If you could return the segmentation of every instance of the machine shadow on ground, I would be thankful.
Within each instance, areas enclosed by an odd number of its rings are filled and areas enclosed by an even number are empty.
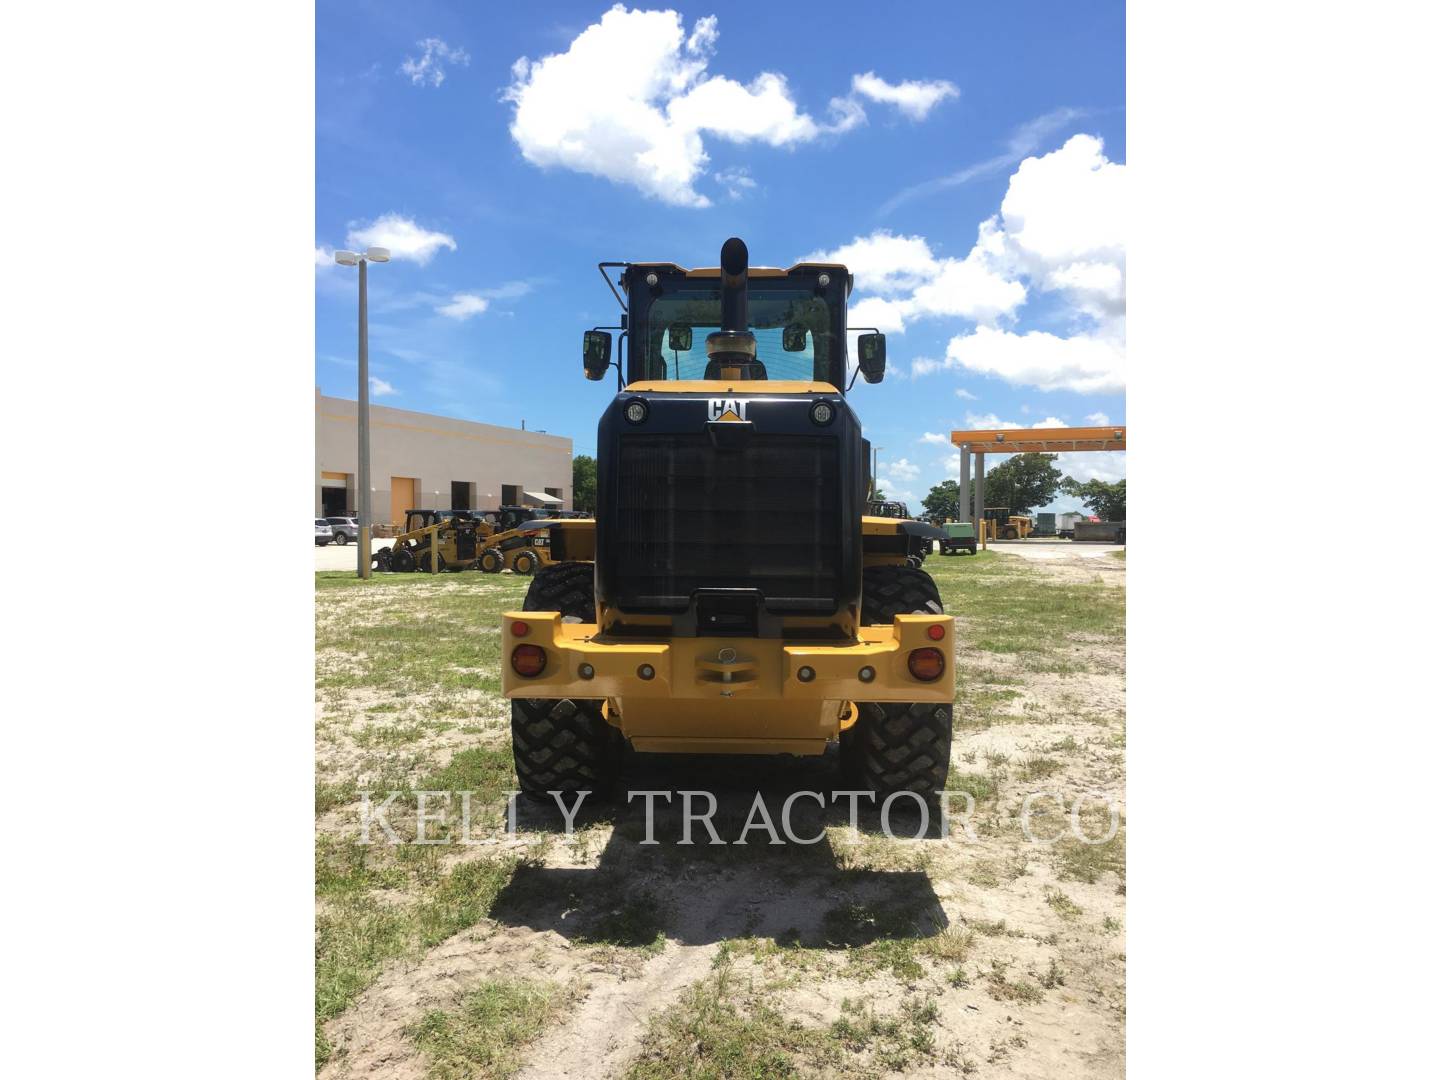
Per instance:
[[[741,937],[772,938],[776,943],[839,949],[891,938],[929,937],[949,924],[923,866],[925,847],[942,841],[934,808],[924,838],[912,840],[923,824],[914,799],[900,798],[888,818],[896,841],[884,836],[880,813],[860,801],[856,832],[844,828],[850,821],[849,798],[829,799],[841,786],[833,755],[817,758],[686,755],[628,755],[618,793],[603,804],[591,795],[575,818],[576,844],[609,826],[608,837],[597,859],[583,851],[578,859],[593,864],[575,868],[522,863],[497,898],[491,915],[502,924],[554,931],[576,942],[638,947],[652,945],[662,937],[686,945],[704,945]],[[564,821],[557,808],[521,799],[517,803],[517,831],[564,840]],[[699,820],[691,824],[691,845],[684,845],[681,791],[711,791],[717,802],[711,821],[722,844],[716,844]],[[828,805],[809,795],[797,795],[790,810],[790,833],[805,842],[774,845],[754,806],[758,794],[781,840],[783,804],[795,793],[819,792]],[[643,790],[674,793],[669,803],[657,795],[649,844]],[[691,805],[701,814],[709,801],[697,797]],[[855,837],[854,844],[831,842],[836,835]]]

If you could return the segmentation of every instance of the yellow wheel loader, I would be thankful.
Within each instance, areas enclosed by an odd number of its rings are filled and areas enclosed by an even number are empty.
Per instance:
[[[521,790],[544,799],[550,791],[607,790],[618,781],[622,744],[641,752],[818,755],[837,742],[845,787],[926,795],[942,790],[950,763],[955,629],[931,577],[914,564],[914,546],[940,533],[917,521],[866,517],[868,446],[849,400],[846,304],[854,279],[843,265],[806,263],[785,269],[749,268],[746,244],[733,237],[721,249],[720,267],[690,270],[671,263],[601,263],[600,270],[626,312],[620,326],[586,331],[582,368],[595,381],[616,367],[618,391],[599,422],[597,509],[594,522],[547,521],[550,561],[537,569],[522,608],[502,615],[502,688],[511,701],[514,760]],[[855,372],[871,385],[884,378],[885,337],[870,330],[858,336]],[[621,329],[620,356],[612,363],[612,329]]]

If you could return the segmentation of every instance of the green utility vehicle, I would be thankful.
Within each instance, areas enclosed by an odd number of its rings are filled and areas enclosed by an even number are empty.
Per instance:
[[[945,534],[944,538],[939,541],[941,555],[955,555],[964,552],[975,554],[977,550],[977,540],[975,528],[971,522],[946,522],[941,527]]]

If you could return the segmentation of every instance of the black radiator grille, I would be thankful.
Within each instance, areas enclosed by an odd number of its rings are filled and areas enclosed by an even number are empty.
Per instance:
[[[678,435],[631,435],[620,439],[618,507],[610,540],[621,608],[685,607],[696,588],[759,588],[771,612],[831,610],[838,594],[841,535],[839,515],[838,441],[831,437],[753,434],[742,449],[717,450],[706,433]]]

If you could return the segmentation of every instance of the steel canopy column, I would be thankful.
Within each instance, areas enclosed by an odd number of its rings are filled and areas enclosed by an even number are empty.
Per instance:
[[[959,489],[957,520],[962,521],[968,520],[970,515],[969,499],[971,483],[970,479],[971,475],[970,452],[968,444],[961,444],[960,449],[960,466]]]
[[[977,537],[984,539],[981,532],[984,522],[984,508],[985,456],[984,452],[976,452],[975,457],[975,486],[974,507],[972,517]]]

